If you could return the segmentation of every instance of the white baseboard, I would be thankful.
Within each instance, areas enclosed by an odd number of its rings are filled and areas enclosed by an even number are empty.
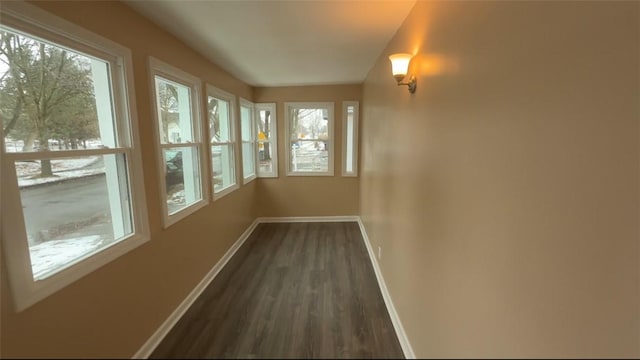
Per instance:
[[[261,217],[256,220],[260,223],[275,223],[298,222],[356,222],[359,220],[359,216],[310,216],[308,217]]]
[[[164,322],[148,340],[144,344],[133,357],[133,359],[147,359],[164,338],[178,321],[224,267],[236,252],[244,243],[259,223],[257,218],[241,235],[236,241],[215,265],[211,269],[206,275]]]
[[[415,359],[416,357],[408,338],[405,332],[390,295],[387,288],[374,252],[361,219],[358,217],[358,222],[363,238],[366,247],[368,251],[371,262],[385,303],[397,336],[406,359]]]
[[[415,359],[415,355],[396,311],[385,283],[365,229],[359,216],[318,216],[314,217],[265,217],[257,218],[243,233],[193,290],[189,294],[139,350],[132,359],[147,359],[155,349],[178,321],[212,281],[252,233],[258,224],[263,223],[308,222],[357,222],[360,228],[382,295],[406,359]]]

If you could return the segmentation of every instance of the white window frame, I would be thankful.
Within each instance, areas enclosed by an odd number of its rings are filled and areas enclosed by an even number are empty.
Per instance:
[[[335,102],[284,102],[285,128],[285,150],[286,172],[287,176],[334,176],[334,145],[335,141],[334,136],[334,125],[335,121],[334,110]],[[291,148],[290,109],[294,109],[296,108],[327,108],[329,117],[328,122],[328,127],[329,139],[327,140],[328,144],[329,159],[328,160],[328,171],[324,172],[300,171],[293,171],[291,168]]]
[[[358,144],[359,108],[359,101],[345,101],[343,104],[343,115],[342,120],[343,124],[342,129],[342,177],[358,177],[358,150],[359,142]],[[353,129],[352,136],[349,138],[348,131],[348,107],[354,107],[352,122],[353,121],[352,127]],[[351,141],[352,149],[351,156],[351,160],[353,163],[352,171],[347,171],[347,165],[348,155],[347,150],[349,141]]]
[[[277,122],[276,103],[255,103],[255,113],[256,123],[255,130],[257,135],[259,128],[258,124],[259,118],[259,112],[263,110],[269,111],[271,112],[272,122],[270,131],[271,135],[270,140],[263,140],[257,139],[256,153],[257,173],[258,178],[278,178],[278,172],[277,129]],[[259,144],[271,144],[272,170],[271,172],[264,171],[260,171],[259,161]]]
[[[209,188],[208,184],[209,178],[207,168],[209,153],[205,148],[202,114],[203,101],[202,92],[202,81],[197,77],[153,57],[149,57],[149,76],[154,124],[158,170],[158,178],[160,182],[160,193],[163,221],[163,227],[167,228],[207,205],[209,201]],[[160,137],[160,121],[158,111],[155,80],[157,75],[165,79],[190,88],[191,92],[190,105],[192,123],[193,141],[185,143],[171,143],[163,144]],[[172,214],[168,213],[165,172],[166,170],[163,149],[188,146],[197,149],[200,180],[200,199]]]
[[[131,50],[34,6],[23,2],[6,2],[0,7],[2,25],[37,38],[93,56],[109,63],[111,76],[114,114],[116,118],[118,147],[101,149],[17,153],[6,153],[4,147],[0,150],[3,154],[1,163],[2,189],[2,225],[3,254],[6,264],[16,311],[21,311],[148,241],[150,239],[144,187],[133,84],[133,67]],[[24,215],[21,209],[21,201],[14,161],[25,160],[109,154],[122,154],[126,157],[131,206],[131,220],[132,234],[95,253],[80,257],[52,275],[37,281],[33,279]],[[0,134],[0,138],[4,139],[4,134]]]
[[[233,184],[217,192],[215,192],[213,180],[211,181],[211,191],[213,195],[213,201],[217,200],[239,188],[236,157],[237,141],[236,133],[237,125],[237,119],[236,112],[237,104],[235,95],[207,83],[206,88],[207,96],[206,103],[208,103],[208,97],[210,96],[225,101],[229,102],[229,131],[230,141],[226,142],[213,142],[213,134],[209,133],[209,146],[210,156],[213,156],[211,148],[217,145],[225,145],[230,147],[232,152]],[[211,165],[210,177],[213,179],[213,165]]]
[[[257,178],[257,148],[256,143],[255,104],[241,97],[239,101],[240,112],[238,117],[239,119],[241,131],[240,132],[240,140],[241,146],[242,162],[243,184],[247,184],[253,180]],[[243,124],[242,119],[242,107],[250,108],[250,126],[249,133],[251,136],[251,140],[245,141],[242,137],[242,128]],[[253,167],[254,169],[253,174],[249,174],[248,177],[244,172],[245,156],[244,143],[248,143],[252,144],[252,148],[251,152],[253,156]]]

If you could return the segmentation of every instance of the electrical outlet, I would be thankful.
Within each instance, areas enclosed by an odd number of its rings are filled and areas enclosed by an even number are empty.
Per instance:
[[[378,246],[378,259],[381,260],[381,248],[382,247]]]

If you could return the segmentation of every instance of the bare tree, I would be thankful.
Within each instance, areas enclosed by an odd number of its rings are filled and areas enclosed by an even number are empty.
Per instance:
[[[2,76],[0,87],[0,97],[14,99],[8,110],[4,108],[2,117],[4,134],[8,136],[20,127],[26,147],[36,138],[40,151],[49,151],[49,140],[55,137],[56,130],[65,121],[62,117],[68,117],[73,113],[64,108],[86,106],[92,96],[92,84],[88,67],[82,65],[79,56],[66,50],[25,37],[0,30],[0,60],[8,69]],[[41,176],[52,176],[51,161],[44,158],[41,162]]]

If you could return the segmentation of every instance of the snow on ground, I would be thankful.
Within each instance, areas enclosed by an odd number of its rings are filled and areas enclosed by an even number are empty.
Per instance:
[[[81,168],[89,165],[97,161],[100,157],[94,156],[89,157],[61,159],[51,160],[51,164],[53,172],[58,172]],[[15,164],[18,176],[33,176],[39,174],[41,168],[40,161],[20,161]]]
[[[5,137],[5,151],[8,153],[12,153],[23,152],[24,145],[24,141],[11,139],[10,137]],[[102,148],[103,145],[100,139],[95,139],[91,140],[86,140],[86,149],[95,149]],[[57,141],[53,140],[49,140],[49,149],[52,151],[60,150]]]
[[[185,192],[183,188],[174,192],[168,195],[167,202],[168,211],[170,214],[175,212],[185,207],[186,205]]]
[[[22,177],[18,178],[18,183],[19,187],[23,187],[60,181],[64,179],[69,179],[93,175],[100,174],[104,173],[104,169],[97,168],[99,169],[91,169],[77,170],[67,171],[55,174],[51,177],[37,178]]]
[[[60,181],[66,179],[81,177],[104,173],[104,168],[85,168],[95,163],[100,160],[101,156],[92,156],[88,157],[59,159],[51,160],[52,169],[54,174],[49,177],[38,177],[41,168],[40,161],[18,161],[15,164],[19,187],[23,187]]]
[[[104,245],[100,235],[91,235],[83,237],[59,240],[54,240],[48,241],[35,245],[29,247],[32,266],[32,270],[34,279],[42,279],[52,272],[57,270],[80,258],[97,250]]]

